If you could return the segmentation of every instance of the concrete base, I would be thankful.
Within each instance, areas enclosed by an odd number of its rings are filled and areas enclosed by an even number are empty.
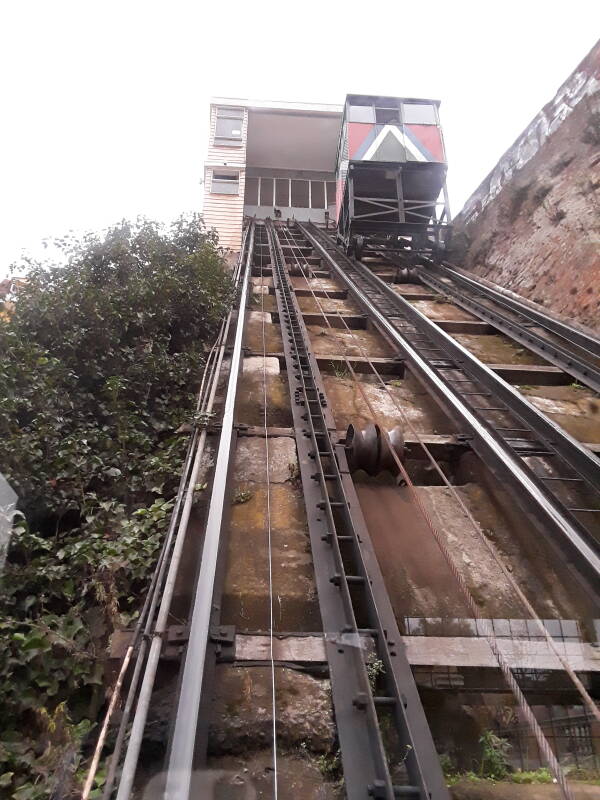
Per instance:
[[[426,393],[413,377],[407,374],[404,379],[389,383],[387,391],[368,377],[361,379],[360,389],[351,376],[344,378],[324,375],[325,389],[335,417],[337,428],[345,430],[350,423],[364,425],[374,421],[374,413],[379,423],[390,430],[397,425],[401,426],[407,436],[411,436],[411,427],[404,421],[408,419],[416,431],[426,433],[449,434],[455,431],[453,423]]]
[[[265,423],[264,412],[264,385],[266,372],[267,415],[267,426],[288,427],[292,425],[292,417],[290,409],[290,401],[287,377],[280,374],[279,359],[271,357],[254,356],[243,359],[243,370],[236,404],[235,417],[238,422],[262,427]]]
[[[486,638],[462,636],[402,636],[409,663],[414,666],[499,669],[498,661]],[[600,672],[600,648],[587,643],[554,641],[554,649],[545,641],[532,641],[528,639],[511,639],[499,638],[495,641],[507,664],[513,669],[564,670],[563,666],[556,652],[577,672]],[[274,660],[307,663],[326,663],[325,642],[323,636],[312,635],[307,637],[291,636],[273,639]],[[270,658],[271,642],[270,637],[265,635],[238,635],[235,642],[235,661],[266,661]],[[364,650],[369,650],[370,643],[366,638],[360,642]]]
[[[539,364],[541,358],[530,351],[527,351],[504,336],[494,335],[483,335],[460,333],[450,334],[474,355],[486,364]]]
[[[280,352],[283,348],[280,326],[272,323],[270,311],[260,312],[260,305],[256,305],[257,310],[249,311],[247,319],[244,338],[244,346],[251,350],[261,352]],[[263,329],[264,327],[264,347],[263,344]],[[263,327],[263,312],[265,315]]]
[[[213,753],[241,753],[271,746],[273,733],[272,674],[270,667],[254,667],[219,665],[216,670],[215,689],[210,718],[210,737],[209,750]],[[289,668],[275,667],[275,710],[277,722],[278,747],[282,749],[297,747],[303,742],[308,750],[314,752],[330,752],[335,736],[329,681],[317,679]]]
[[[229,533],[228,554],[222,608],[222,624],[235,625],[238,630],[270,630],[271,594],[269,580],[269,513],[267,493],[265,439],[260,437],[242,437],[238,442],[233,483],[234,494]],[[297,471],[295,440],[285,437],[267,439],[269,451],[271,548],[273,623],[275,630],[313,631],[321,628],[303,498],[300,491],[294,484]]]
[[[307,327],[314,354],[327,355],[331,354],[342,355],[387,357],[395,355],[390,346],[377,333],[365,330],[349,330],[318,325],[311,325]]]
[[[572,385],[548,387],[523,386],[519,388],[530,402],[564,429],[575,438],[584,442],[600,442],[600,399],[590,390],[582,386]]]
[[[209,759],[209,769],[215,772],[218,779],[217,788],[211,788],[212,793],[198,796],[212,797],[216,800],[233,800],[239,798],[251,798],[255,800],[272,800],[274,792],[273,751],[269,748],[255,753],[249,753],[240,757],[228,756]],[[277,796],[279,800],[340,800],[346,796],[343,788],[333,776],[324,776],[323,771],[330,761],[323,761],[312,755],[300,746],[295,752],[277,753]]]
[[[403,637],[409,660],[412,665],[431,666],[498,668],[498,662],[486,639],[467,637]],[[561,662],[546,642],[510,639],[496,639],[497,645],[509,666],[516,669],[563,670]],[[576,672],[600,672],[600,649],[589,644],[573,642],[555,642],[556,649]]]
[[[507,781],[496,782],[488,781],[476,781],[464,780],[455,785],[451,789],[452,800],[559,800],[563,796],[558,786],[551,784],[543,784],[521,785]],[[600,786],[581,783],[570,782],[573,800],[598,800],[600,796]]]
[[[476,317],[450,303],[444,302],[441,300],[424,300],[412,301],[415,308],[426,316],[435,321],[440,320],[478,321]]]

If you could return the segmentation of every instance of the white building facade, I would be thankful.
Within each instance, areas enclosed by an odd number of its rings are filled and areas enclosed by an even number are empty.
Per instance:
[[[277,216],[322,222],[328,214],[335,219],[335,165],[342,115],[342,106],[333,105],[242,100],[235,98],[213,98],[210,107],[210,136],[204,175],[204,204],[203,215],[206,226],[217,230],[221,247],[236,251],[240,249],[244,216],[262,218]]]

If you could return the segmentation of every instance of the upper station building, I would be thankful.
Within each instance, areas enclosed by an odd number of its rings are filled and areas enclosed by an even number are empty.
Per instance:
[[[446,161],[437,101],[419,99],[348,95],[343,105],[213,98],[210,108],[210,137],[204,177],[204,219],[208,228],[216,228],[221,246],[236,250],[240,249],[244,216],[293,218],[321,222],[328,218],[337,223],[341,238],[348,247],[352,239],[384,230],[386,236],[410,236],[426,222],[429,230],[448,224],[449,218],[445,188]]]
[[[244,214],[259,217],[273,216],[275,207],[280,211],[283,218],[324,220],[325,211],[329,209],[333,218],[335,206],[335,161],[343,106],[300,103],[266,102],[214,97],[210,107],[210,134],[204,179],[204,219],[208,228],[216,228],[221,245],[236,250],[240,247]]]

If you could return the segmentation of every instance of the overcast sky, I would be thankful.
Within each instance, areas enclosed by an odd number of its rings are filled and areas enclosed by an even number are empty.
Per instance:
[[[200,207],[202,164],[206,149],[208,106],[210,95],[341,103],[347,92],[440,98],[449,162],[449,187],[452,210],[456,212],[502,154],[593,45],[600,34],[600,2],[594,0],[497,2],[336,1],[258,2],[97,0],[19,0],[2,3],[0,14],[0,54],[2,81],[0,275],[23,248],[38,249],[41,239],[74,229],[101,228],[123,217],[143,214],[163,219]]]

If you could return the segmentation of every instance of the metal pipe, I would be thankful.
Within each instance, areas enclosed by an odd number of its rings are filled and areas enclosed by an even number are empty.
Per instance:
[[[186,456],[186,460],[182,474],[176,502],[169,530],[155,575],[157,579],[148,596],[150,608],[147,615],[140,618],[140,622],[145,622],[143,636],[140,643],[125,705],[121,719],[114,749],[110,759],[110,764],[102,795],[103,800],[107,800],[111,795],[130,716],[134,704],[135,696],[147,651],[147,638],[151,629],[166,566],[166,554],[171,546],[171,542],[177,523],[184,488],[187,483],[189,469],[196,446],[197,431],[193,432]],[[134,632],[132,647],[136,646],[141,633],[141,624]]]
[[[193,607],[190,630],[166,780],[165,799],[170,800],[187,800],[189,794],[197,726],[211,616],[213,591],[224,509],[225,493],[233,433],[235,405],[239,373],[242,362],[242,345],[254,240],[254,227],[251,223],[241,295],[220,439],[199,573]],[[128,795],[118,796],[117,800],[124,800]]]
[[[110,717],[115,710],[121,686],[131,658],[139,642],[143,627],[146,634],[152,621],[164,569],[166,555],[169,549],[179,513],[181,492],[185,483],[197,434],[194,432],[189,444],[177,494],[177,498],[166,537],[157,562],[141,613],[133,633],[131,642],[123,662],[113,693],[96,749],[98,756],[102,751]],[[145,640],[142,639],[138,653],[125,708],[122,717],[103,792],[103,799],[108,798],[115,778],[117,764],[133,699],[145,653]],[[94,757],[82,795],[82,800],[86,800],[86,790],[93,780],[99,760]]]
[[[133,645],[129,645],[120,670],[117,680],[113,689],[113,693],[110,702],[97,743],[88,774],[81,796],[82,800],[87,800],[91,791],[108,729],[109,722],[116,705],[125,674],[128,668],[134,649]]]

